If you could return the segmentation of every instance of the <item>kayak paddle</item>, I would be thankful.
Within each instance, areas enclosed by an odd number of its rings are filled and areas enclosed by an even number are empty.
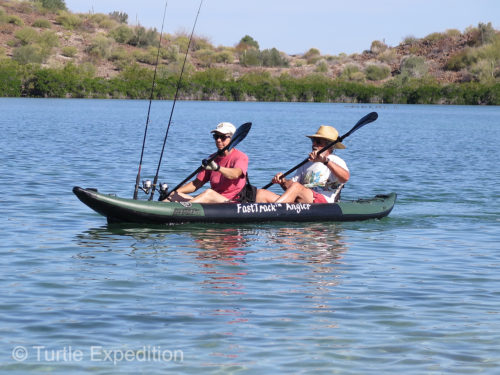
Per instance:
[[[359,120],[353,128],[348,132],[342,136],[337,138],[337,139],[329,144],[318,151],[318,155],[323,152],[335,145],[336,143],[341,142],[346,138],[351,135],[351,134],[365,125],[374,121],[378,118],[378,114],[375,112],[371,112]],[[307,158],[302,161],[302,162],[298,164],[294,167],[283,174],[283,178],[288,175],[309,161],[309,159]],[[268,189],[272,184],[272,182],[270,182],[261,189]]]
[[[214,160],[217,156],[222,155],[225,151],[230,150],[233,148],[245,138],[249,132],[253,123],[249,122],[243,124],[236,130],[234,134],[231,138],[230,142],[227,146],[220,150],[207,160],[206,164],[208,164]],[[189,180],[197,174],[203,169],[203,166],[200,166],[192,173],[167,194],[167,196],[178,189],[182,186]]]

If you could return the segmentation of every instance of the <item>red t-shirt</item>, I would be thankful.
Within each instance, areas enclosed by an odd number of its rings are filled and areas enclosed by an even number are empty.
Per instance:
[[[218,156],[214,159],[216,163],[220,165],[220,167],[233,168],[240,168],[243,173],[239,178],[231,180],[225,177],[218,171],[208,171],[204,169],[197,175],[196,179],[197,179],[204,183],[210,181],[211,188],[228,199],[232,201],[246,184],[246,177],[248,166],[248,157],[245,153],[233,148],[227,156]]]

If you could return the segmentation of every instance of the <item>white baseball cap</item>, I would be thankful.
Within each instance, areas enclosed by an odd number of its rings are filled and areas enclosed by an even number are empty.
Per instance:
[[[219,133],[232,136],[235,133],[236,129],[234,125],[232,123],[228,122],[220,122],[215,129],[210,132],[213,133]]]

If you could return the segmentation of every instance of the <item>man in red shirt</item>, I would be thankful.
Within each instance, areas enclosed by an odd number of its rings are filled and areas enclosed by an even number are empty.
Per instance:
[[[202,165],[204,169],[199,173],[194,180],[182,186],[165,200],[176,201],[187,201],[201,203],[218,203],[235,201],[237,196],[246,184],[246,177],[248,166],[248,156],[244,153],[234,148],[226,151],[222,155],[218,155],[213,161],[207,164],[203,163]],[[233,124],[227,122],[223,122],[218,124],[216,128],[211,131],[218,150],[224,149],[229,143],[236,130]],[[189,194],[195,192],[204,185],[204,184],[210,180],[210,188],[193,198]]]

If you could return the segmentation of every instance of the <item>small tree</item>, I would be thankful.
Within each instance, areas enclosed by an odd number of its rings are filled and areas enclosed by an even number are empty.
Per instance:
[[[308,64],[314,64],[320,59],[321,55],[320,51],[316,48],[310,48],[304,55],[303,57],[306,59]]]
[[[261,54],[259,50],[254,48],[250,48],[250,49],[245,50],[241,53],[240,58],[240,64],[244,66],[259,66],[263,63],[262,62]]]
[[[41,3],[43,8],[53,11],[62,10],[67,10],[67,7],[64,0],[40,0]]]
[[[254,40],[251,36],[247,35],[245,35],[240,41],[236,47],[237,51],[242,51],[247,50],[252,48],[258,50],[260,49],[258,42]]]
[[[267,49],[262,51],[261,55],[262,61],[262,65],[264,66],[273,67],[284,66],[288,66],[288,60],[284,57],[282,55],[276,48],[271,48],[273,49]]]
[[[128,44],[139,47],[146,47],[156,45],[158,40],[158,32],[154,29],[146,29],[141,26],[139,26],[134,29],[134,33],[133,37],[129,40]]]
[[[124,12],[112,11],[114,12],[109,13],[109,15],[110,17],[118,22],[123,24],[127,24],[128,20],[128,14]]]

